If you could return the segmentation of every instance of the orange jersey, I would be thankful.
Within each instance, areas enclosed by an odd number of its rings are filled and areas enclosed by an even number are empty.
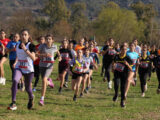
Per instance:
[[[85,46],[76,45],[75,49],[76,53],[78,50],[82,50]]]

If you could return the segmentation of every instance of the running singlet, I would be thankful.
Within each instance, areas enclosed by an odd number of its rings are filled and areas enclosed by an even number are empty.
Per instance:
[[[93,62],[93,58],[91,57],[85,57],[84,55],[83,59],[85,60],[86,67],[88,70],[87,69],[86,73],[89,73],[90,69],[89,68],[91,67],[89,66],[95,64]]]
[[[72,67],[73,65],[72,70],[72,72],[78,74],[82,74],[84,69],[85,67],[86,69],[85,61],[83,58],[81,61],[77,59],[72,59],[69,63]]]
[[[127,53],[127,57],[128,55],[133,62],[132,71],[135,72],[136,70],[136,64],[139,57],[138,53],[129,51]]]
[[[123,63],[126,61],[131,65],[132,64],[132,60],[127,56],[126,56],[122,58],[118,55],[116,55],[114,59],[115,67],[115,71],[122,73],[123,72],[124,73],[128,73],[128,69],[129,71],[128,66],[127,66]]]
[[[19,45],[20,47],[20,43],[19,43],[16,48],[17,57],[18,61],[15,68],[19,69],[23,72],[21,73],[27,73],[25,74],[29,73],[34,72],[33,63],[33,61],[23,49],[20,49]],[[29,51],[29,45],[32,43],[28,42],[26,46],[26,47]]]

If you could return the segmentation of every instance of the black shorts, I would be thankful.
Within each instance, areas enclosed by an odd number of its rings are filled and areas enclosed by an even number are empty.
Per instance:
[[[1,53],[0,56],[0,60],[4,57],[6,57],[7,59],[8,55],[9,54],[2,55]]]
[[[72,78],[73,79],[75,80],[79,77],[84,75],[82,74],[73,73]]]
[[[59,63],[58,68],[59,75],[60,74],[62,74],[65,70],[66,72],[69,67],[69,64],[60,65]]]
[[[91,64],[89,69],[93,70],[94,66],[92,65]]]
[[[89,72],[85,73],[83,73],[83,75],[84,77],[87,73],[89,76]]]

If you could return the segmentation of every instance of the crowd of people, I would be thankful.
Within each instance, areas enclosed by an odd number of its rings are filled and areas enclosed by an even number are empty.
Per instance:
[[[47,88],[48,87],[54,88],[54,84],[51,77],[51,74],[53,70],[55,60],[58,59],[58,76],[57,78],[60,82],[58,92],[61,93],[64,87],[68,87],[68,78],[70,74],[72,76],[71,85],[74,92],[73,101],[76,101],[78,96],[83,97],[84,94],[89,92],[91,88],[92,77],[93,71],[98,69],[98,67],[102,67],[101,76],[104,77],[103,81],[108,83],[108,89],[112,89],[111,71],[113,72],[113,76],[114,88],[115,93],[113,97],[113,101],[116,102],[118,97],[118,90],[120,86],[121,98],[120,106],[125,108],[125,103],[130,85],[136,86],[137,74],[139,74],[141,93],[141,97],[145,97],[145,92],[147,89],[147,81],[150,80],[152,72],[156,72],[159,83],[158,86],[157,93],[160,93],[160,51],[156,49],[155,45],[151,46],[144,44],[138,47],[138,40],[134,39],[131,43],[124,42],[121,46],[118,42],[116,45],[112,37],[106,41],[104,46],[100,50],[97,45],[96,41],[92,39],[81,38],[77,44],[75,40],[69,40],[65,38],[64,39],[59,47],[54,44],[54,40],[53,35],[49,34],[45,36],[40,36],[37,40],[38,44],[34,46],[28,29],[23,29],[20,34],[16,33],[9,38],[11,39],[6,38],[6,34],[4,30],[0,30],[0,84],[5,85],[6,79],[4,75],[4,64],[7,60],[9,53],[9,62],[12,73],[12,87],[11,89],[12,101],[8,108],[10,110],[17,110],[16,101],[16,97],[17,89],[27,90],[29,100],[27,106],[28,109],[32,109],[34,102],[34,97],[33,92],[36,92],[38,81],[39,83],[40,75],[42,79],[41,97],[38,104],[42,106],[46,103],[44,101]],[[99,56],[102,56],[102,64],[100,64]],[[32,81],[34,77],[35,77],[35,81]]]

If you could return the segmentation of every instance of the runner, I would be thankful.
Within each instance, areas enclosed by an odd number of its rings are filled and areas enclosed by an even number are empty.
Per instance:
[[[0,84],[1,82],[4,86],[5,84],[6,78],[4,76],[4,64],[7,60],[7,54],[5,50],[6,49],[6,45],[9,44],[7,43],[11,41],[7,38],[6,39],[6,34],[4,30],[2,30],[4,29],[0,30]]]
[[[128,81],[127,79],[125,94],[125,98],[127,95],[128,91],[130,87],[131,82],[133,86],[134,85],[135,87],[136,81],[134,81],[134,77],[136,76],[137,72],[137,65],[139,56],[135,51],[134,53],[135,49],[135,44],[133,43],[130,44],[130,49],[127,53],[127,56],[131,57],[129,58],[132,59],[133,62],[132,71],[129,72]]]
[[[40,74],[39,69],[39,65],[40,57],[39,59],[38,55],[37,51],[38,53],[38,49],[40,45],[45,43],[45,37],[44,36],[40,36],[38,39],[38,43],[40,43],[34,47],[36,47],[36,60],[34,62],[34,71],[36,71],[34,74],[35,79],[33,91],[34,93],[36,90],[36,89],[39,79]]]
[[[109,41],[109,46],[106,45],[103,49],[103,53],[102,53],[104,56],[104,60],[105,72],[104,83],[107,79],[108,81],[108,89],[111,89],[112,87],[112,81],[110,79],[110,74],[112,63],[116,54],[116,52],[114,48],[113,49],[114,42],[113,38],[110,38]]]
[[[158,80],[158,85],[157,94],[160,94],[160,50],[158,50],[158,54],[157,55],[153,60],[153,61],[155,68]]]
[[[48,79],[51,74],[51,73],[53,69],[54,58],[54,54],[57,53],[60,61],[60,55],[56,45],[53,44],[54,40],[52,35],[48,35],[44,38],[46,39],[46,43],[45,44],[41,44],[39,47],[39,55],[38,55],[40,58],[39,66],[40,68],[40,72],[42,79],[42,86],[41,97],[39,103],[39,105],[43,106],[44,104],[44,99],[46,91],[47,86],[50,86],[52,89],[54,86],[54,85],[52,81],[52,79]]]
[[[62,49],[59,50],[61,58],[61,62],[60,60],[58,67],[59,71],[59,78],[60,82],[59,93],[63,92],[62,91],[63,86],[64,84],[65,78],[69,65],[69,61],[73,58],[71,52],[68,48],[68,43],[65,39],[62,43]]]
[[[33,62],[35,59],[35,47],[31,42],[29,31],[26,29],[25,29],[21,31],[21,41],[16,47],[16,52],[17,56],[15,64],[14,62],[15,69],[13,77],[12,90],[11,88],[12,94],[12,102],[8,108],[10,110],[15,110],[17,109],[16,102],[17,85],[22,76],[24,76],[25,80],[25,87],[29,97],[29,101],[27,107],[29,109],[31,109],[33,106],[33,102],[34,96],[32,92],[32,90],[31,83],[34,76],[34,71]]]
[[[120,87],[121,93],[121,104],[120,102],[121,107],[125,107],[125,86],[127,81],[128,75],[129,70],[132,70],[132,67],[130,65],[132,64],[132,60],[127,56],[126,57],[127,47],[123,45],[122,45],[120,49],[120,54],[115,56],[113,64],[114,78],[114,86],[115,94],[113,98],[114,103],[116,100],[117,102],[118,95],[118,91],[119,85],[120,83],[121,89]]]
[[[151,66],[150,68],[151,64],[151,60],[149,56],[147,54],[147,47],[148,46],[144,45],[142,51],[142,57],[140,58],[139,65],[138,74],[139,72],[140,83],[142,95],[140,96],[145,97],[145,91],[147,91],[147,77],[149,77],[150,70]]]
[[[71,67],[70,70],[70,74],[72,70],[72,90],[73,90],[75,91],[73,99],[73,101],[76,101],[79,90],[83,76],[83,72],[84,73],[88,70],[86,66],[85,61],[83,58],[83,52],[82,50],[78,50],[77,53],[77,57],[76,59],[72,59],[69,63]]]
[[[86,64],[86,68],[89,69],[83,74],[82,83],[82,87],[80,97],[82,97],[85,89],[86,84],[86,80],[90,80],[90,73],[89,75],[90,71],[90,68],[89,70],[91,64],[97,71],[97,66],[93,61],[93,59],[90,55],[90,50],[87,48],[86,47],[85,54],[83,57],[83,59],[84,59]]]

